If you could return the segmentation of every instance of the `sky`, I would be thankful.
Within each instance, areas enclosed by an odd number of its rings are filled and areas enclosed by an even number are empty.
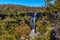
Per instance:
[[[10,4],[19,5],[30,6],[36,7],[43,6],[45,2],[43,1],[45,0],[0,0],[0,4]]]

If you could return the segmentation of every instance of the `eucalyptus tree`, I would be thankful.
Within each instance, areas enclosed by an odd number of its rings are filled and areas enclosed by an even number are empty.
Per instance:
[[[60,3],[60,0],[55,0],[55,3]]]
[[[45,0],[45,5],[46,7],[49,3],[50,5],[50,0]]]
[[[52,1],[54,2],[54,0],[49,0],[44,0],[45,2],[45,6],[51,5],[52,3]]]

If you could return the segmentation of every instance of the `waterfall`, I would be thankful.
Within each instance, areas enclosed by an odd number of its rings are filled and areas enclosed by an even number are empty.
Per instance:
[[[35,34],[35,26],[36,14],[33,14],[32,21],[32,29],[30,33],[30,37],[34,36]]]

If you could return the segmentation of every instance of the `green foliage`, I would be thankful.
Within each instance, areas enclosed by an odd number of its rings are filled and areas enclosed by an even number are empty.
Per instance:
[[[0,30],[2,30],[6,28],[6,23],[4,21],[0,20]]]
[[[38,17],[41,19],[37,19],[36,22],[36,32],[39,32],[41,34],[32,38],[34,39],[32,40],[50,40],[50,36],[51,32],[52,23],[55,24],[54,22],[56,22],[56,20],[54,20],[56,10],[57,12],[58,10],[58,15],[57,13],[59,19],[60,17],[60,8],[59,10],[60,6],[60,5],[58,1],[56,2],[52,5],[46,6],[46,8],[44,7],[45,8],[39,7],[30,7],[15,5],[0,5],[0,15],[3,15],[1,16],[0,17],[0,40],[20,40],[21,36],[25,37],[26,39],[30,39],[29,34],[30,33],[32,24],[30,23],[32,23],[31,20],[31,16],[30,16],[25,13],[30,12],[42,12],[44,14],[45,12],[46,15],[41,17]],[[47,3],[51,1],[50,0],[46,0]],[[26,20],[29,24],[29,26],[26,22]],[[47,15],[51,14],[50,16]],[[59,20],[58,22],[60,23]],[[58,7],[58,5],[59,5],[59,6]],[[4,17],[4,15],[5,15],[5,16]],[[51,15],[52,15],[52,16],[51,17]],[[57,24],[58,23],[56,23],[56,24]]]

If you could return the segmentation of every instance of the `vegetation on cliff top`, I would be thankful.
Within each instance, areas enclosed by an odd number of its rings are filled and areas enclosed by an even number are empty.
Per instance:
[[[31,20],[31,16],[28,16],[31,14],[27,15],[27,13],[30,12],[37,12],[36,26],[36,32],[40,32],[41,34],[42,35],[35,36],[34,40],[50,40],[51,38],[50,39],[51,33],[51,28],[53,24],[56,25],[54,24],[59,24],[60,26],[60,3],[59,5],[60,2],[58,1],[57,1],[52,5],[48,5],[45,7],[30,7],[15,5],[9,5],[11,4],[5,5],[7,4],[0,5],[0,40],[20,40],[22,35],[24,38],[25,36],[25,40],[27,39],[30,40],[29,34],[31,30],[32,23]],[[47,2],[49,2],[48,0]],[[58,20],[58,21],[57,22],[57,20]]]

